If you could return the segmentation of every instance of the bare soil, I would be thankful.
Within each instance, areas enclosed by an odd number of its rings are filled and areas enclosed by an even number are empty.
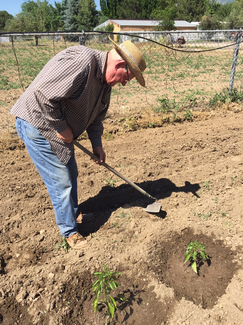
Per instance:
[[[149,214],[144,209],[152,201],[102,167],[93,163],[87,155],[76,149],[76,156],[79,169],[78,179],[80,212],[94,212],[96,217],[93,221],[80,225],[80,232],[88,239],[89,247],[82,251],[69,250],[67,254],[60,246],[61,238],[56,224],[53,209],[46,188],[32,163],[24,146],[19,142],[13,128],[7,146],[2,145],[0,156],[1,173],[0,204],[0,324],[9,325],[18,324],[23,325],[38,324],[63,325],[104,324],[107,318],[106,309],[99,304],[99,312],[93,313],[94,294],[91,287],[96,279],[94,273],[105,266],[122,274],[118,279],[120,286],[113,295],[124,293],[126,301],[117,301],[118,308],[110,324],[143,325],[207,324],[243,325],[243,245],[242,241],[243,229],[243,145],[242,106],[234,110],[218,110],[200,119],[196,118],[192,121],[112,135],[112,141],[105,138],[103,142],[107,155],[107,163],[152,195],[162,204],[162,210],[157,214]],[[210,259],[199,266],[197,275],[188,263],[184,264],[185,252],[189,242],[196,240],[206,247],[206,252]],[[81,143],[90,150],[90,141],[83,139]]]

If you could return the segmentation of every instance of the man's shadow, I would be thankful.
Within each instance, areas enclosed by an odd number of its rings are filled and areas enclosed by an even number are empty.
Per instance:
[[[78,229],[82,234],[87,236],[88,234],[96,232],[100,227],[106,223],[113,211],[117,210],[120,207],[127,207],[138,206],[144,208],[146,208],[148,204],[154,203],[153,199],[149,198],[138,191],[130,185],[126,184],[123,184],[117,187],[104,186],[97,195],[83,202],[79,206],[79,210],[83,213],[93,212],[96,218],[92,221],[78,225]],[[162,178],[155,181],[148,181],[135,185],[137,185],[152,196],[159,200],[170,197],[173,192],[193,193],[197,197],[199,197],[196,192],[200,189],[200,184],[191,184],[190,182],[186,181],[184,186],[178,187],[168,179]],[[156,215],[160,218],[165,218],[167,213],[162,210]]]

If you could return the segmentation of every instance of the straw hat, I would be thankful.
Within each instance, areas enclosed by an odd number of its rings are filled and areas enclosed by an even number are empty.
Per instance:
[[[143,77],[142,73],[146,68],[146,64],[144,59],[140,51],[139,50],[132,42],[128,40],[119,45],[116,43],[109,37],[110,41],[114,44],[116,49],[122,57],[126,62],[129,68],[132,72],[137,80],[140,84],[140,85],[144,87],[145,85],[145,81]]]

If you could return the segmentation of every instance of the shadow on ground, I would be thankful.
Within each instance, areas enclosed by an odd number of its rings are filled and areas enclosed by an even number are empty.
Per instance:
[[[126,184],[123,184],[118,187],[105,186],[96,196],[89,199],[79,205],[79,210],[83,213],[87,213],[91,212],[95,213],[96,218],[91,222],[79,225],[79,231],[85,235],[95,232],[104,224],[106,223],[113,211],[117,210],[120,207],[128,206],[127,207],[137,206],[145,208],[150,204],[153,203],[153,200],[144,195],[131,186]],[[186,181],[184,186],[178,187],[167,178],[162,178],[155,181],[149,181],[138,184],[137,185],[152,196],[159,200],[170,197],[173,192],[193,193],[195,196],[199,197],[196,192],[200,189],[200,184],[191,184],[190,182]],[[167,215],[166,211],[161,210],[160,212],[156,214],[158,217],[164,219]]]

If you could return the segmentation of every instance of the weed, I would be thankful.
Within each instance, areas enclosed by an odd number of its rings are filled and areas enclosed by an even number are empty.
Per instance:
[[[189,121],[192,120],[192,112],[188,109],[187,108],[184,114],[185,119]]]
[[[233,89],[230,93],[228,89],[224,89],[224,90],[219,93],[220,94],[215,94],[213,98],[209,100],[209,106],[215,108],[218,103],[228,103],[232,102],[241,103],[243,100],[243,91],[238,91],[237,89]]]
[[[109,186],[114,187],[116,186],[116,182],[120,181],[118,180],[114,180],[112,177],[112,176],[108,179],[103,179],[103,181],[107,183]]]
[[[167,113],[180,110],[179,109],[179,104],[175,102],[175,100],[174,99],[170,101],[168,98],[164,97],[160,98],[160,97],[156,100],[160,103],[160,107],[154,108],[154,112],[157,113],[161,112],[163,113]]]
[[[208,259],[208,257],[205,252],[206,247],[201,244],[197,243],[199,242],[195,240],[193,244],[193,242],[190,242],[187,248],[185,255],[186,255],[185,258],[184,264],[185,263],[189,260],[190,260],[190,264],[192,268],[195,273],[199,273],[197,271],[199,265],[201,261],[201,259],[206,260]]]
[[[209,190],[209,185],[210,181],[205,181],[203,184],[203,188]]]
[[[155,124],[156,123],[150,122],[148,126],[150,127],[148,128],[155,128]]]
[[[107,308],[108,314],[108,318],[113,319],[114,313],[117,308],[117,307],[115,299],[119,299],[119,300],[123,301],[127,300],[123,294],[118,295],[116,298],[112,297],[111,292],[113,290],[121,286],[116,282],[117,280],[117,275],[121,275],[121,273],[117,272],[107,269],[106,265],[104,265],[104,274],[102,271],[96,272],[93,274],[98,277],[98,279],[93,285],[93,291],[96,292],[96,298],[95,298],[93,303],[94,311],[97,311],[98,305],[98,304],[102,304],[106,306]],[[99,302],[100,296],[103,295],[103,299]]]
[[[112,225],[114,228],[118,228],[118,224],[115,222],[113,222]]]
[[[60,244],[58,246],[56,243],[56,249],[58,249],[63,248],[66,253],[67,253],[70,248],[70,250],[72,249],[68,243],[65,237],[62,237],[62,240]]]
[[[208,214],[204,213],[195,213],[193,214],[200,218],[201,217],[205,220],[207,220],[210,216],[211,218],[212,213],[210,211]]]
[[[121,210],[123,211],[121,211],[119,216],[123,218],[127,216],[127,213],[124,212],[124,209]]]
[[[229,212],[225,212],[221,211],[221,215],[222,217],[226,217],[228,213]]]
[[[205,190],[209,190],[211,188],[209,187],[210,181],[204,181],[202,185],[202,189],[200,193],[200,194],[204,192]]]
[[[114,139],[114,138],[110,132],[106,131],[103,136],[105,140],[106,139],[108,141],[110,141]]]

